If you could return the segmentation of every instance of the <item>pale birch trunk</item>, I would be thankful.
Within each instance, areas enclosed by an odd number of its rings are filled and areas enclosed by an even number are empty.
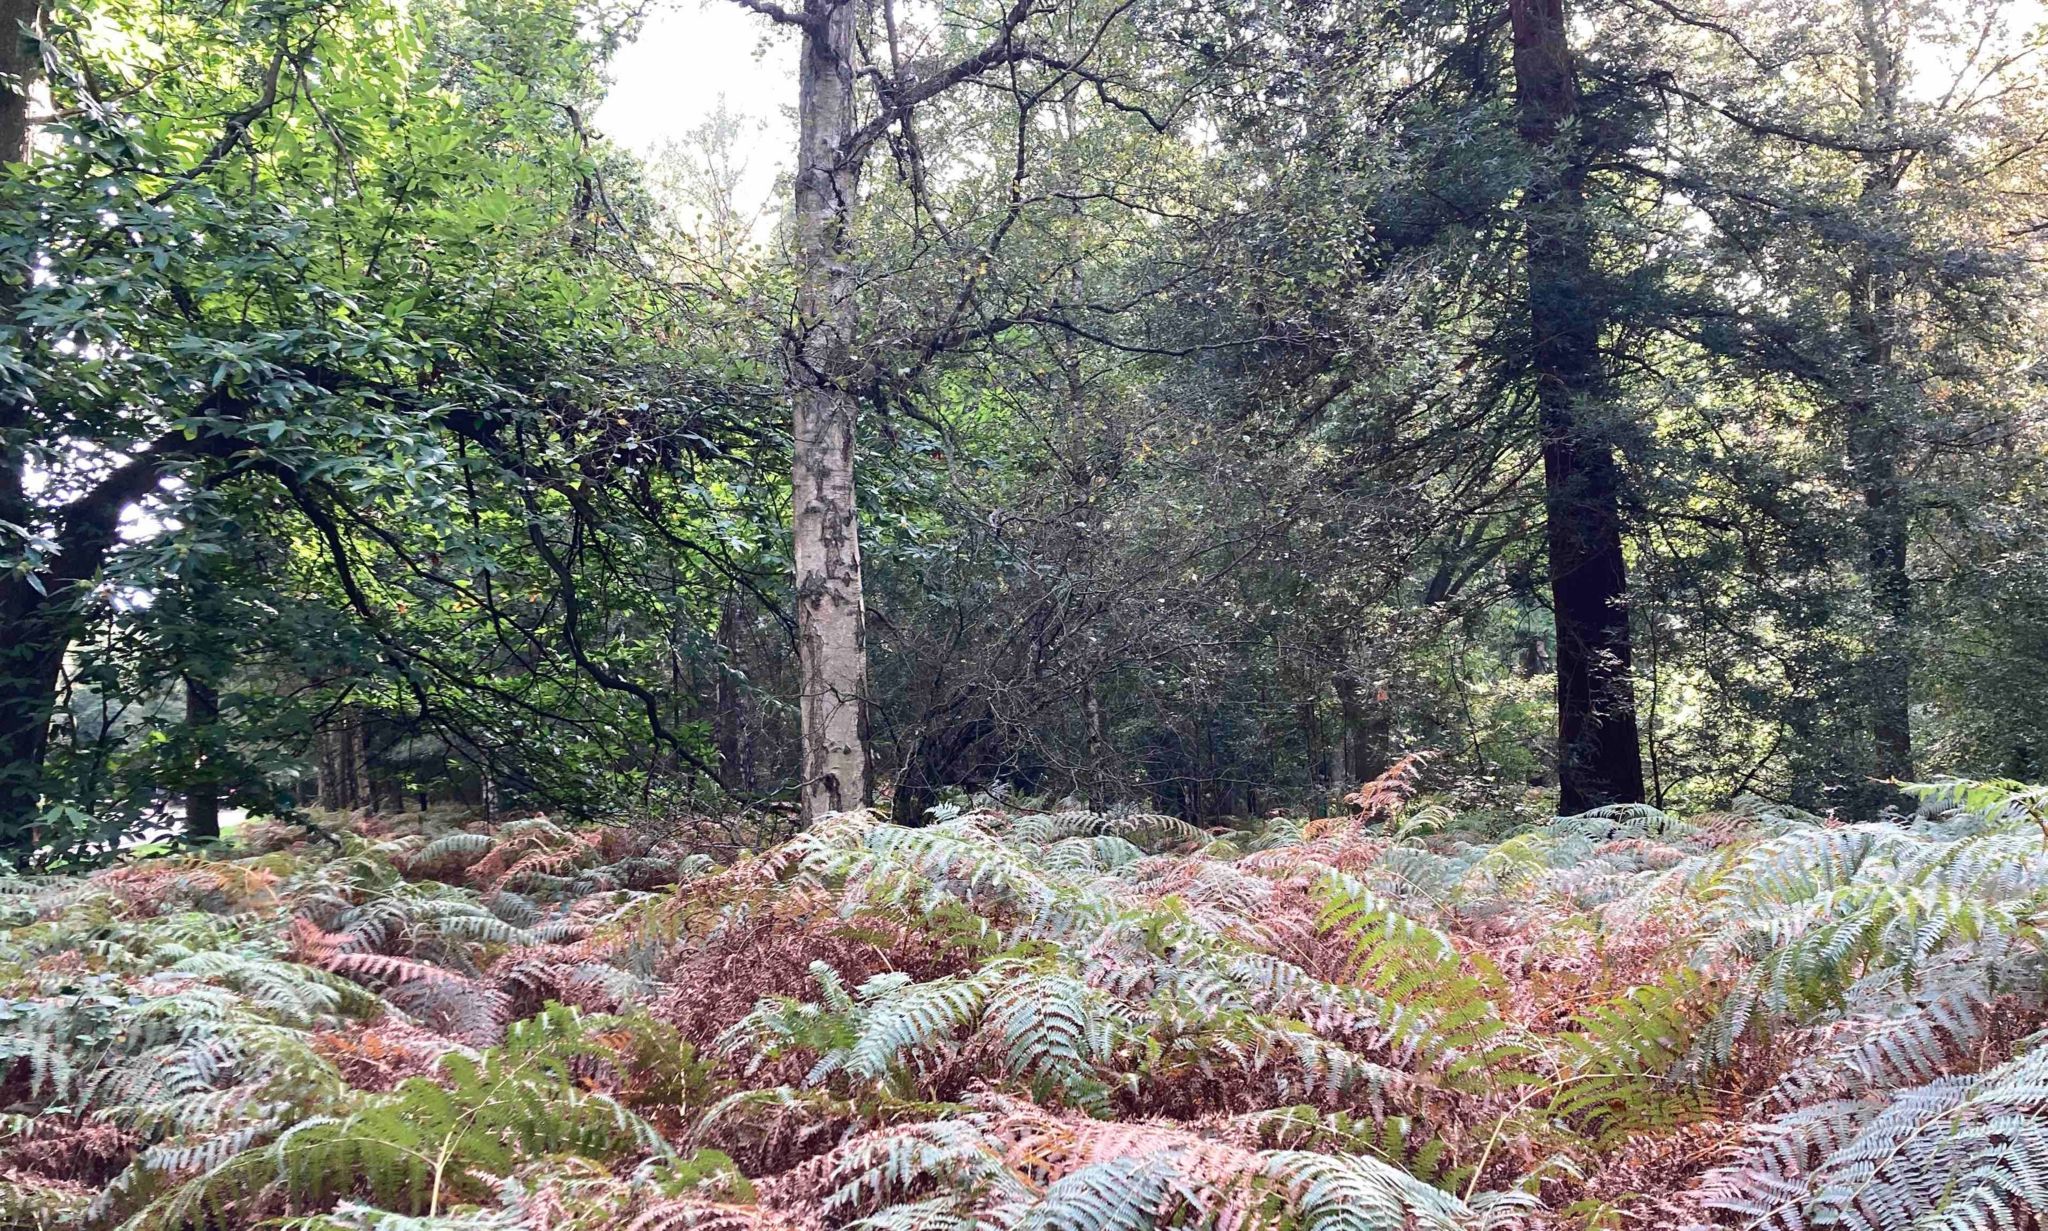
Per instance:
[[[847,0],[810,0],[800,59],[799,156],[794,185],[797,325],[786,350],[793,412],[793,526],[800,690],[802,811],[806,820],[864,805],[869,797],[865,718],[866,671],[863,597],[854,476],[857,403],[851,388],[854,279],[850,261],[850,228],[857,191],[857,163],[848,147],[854,130],[855,6]]]

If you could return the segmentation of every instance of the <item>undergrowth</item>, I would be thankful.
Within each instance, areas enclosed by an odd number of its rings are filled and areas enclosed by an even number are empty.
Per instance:
[[[929,1229],[1663,1227],[2030,1228],[2048,1204],[2048,1050],[2035,1047],[2043,1021],[2044,792],[2010,784],[1942,783],[1914,820],[1841,824],[1756,803],[1687,821],[1644,807],[1612,808],[1481,841],[1439,812],[1408,808],[1400,773],[1356,796],[1358,814],[1216,833],[1142,813],[952,811],[922,830],[848,813],[729,867],[619,829],[570,830],[538,817],[480,829],[363,821],[335,846],[258,828],[231,858],[151,858],[86,877],[0,885],[0,1055],[8,1059],[0,1157],[0,1226],[183,1229],[790,1228]]]

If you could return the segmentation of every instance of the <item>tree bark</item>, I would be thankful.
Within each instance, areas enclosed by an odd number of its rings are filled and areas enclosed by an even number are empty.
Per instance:
[[[195,756],[186,797],[184,836],[192,841],[214,841],[220,838],[219,818],[220,804],[218,783],[214,780],[207,756],[219,715],[218,694],[209,684],[188,674],[184,679],[185,722]]]
[[[1531,369],[1537,384],[1546,492],[1546,534],[1557,646],[1556,658],[1560,810],[1569,814],[1605,803],[1642,801],[1644,790],[1632,680],[1632,660],[1619,503],[1621,482],[1612,438],[1587,405],[1604,391],[1598,340],[1601,326],[1584,198],[1584,160],[1574,133],[1578,97],[1562,0],[1508,0],[1513,36],[1518,132],[1532,154],[1534,170],[1524,195]]]
[[[360,706],[351,706],[349,713],[345,753],[349,775],[350,807],[368,810],[372,807],[371,776],[367,744],[367,725],[364,712]]]
[[[1910,507],[1901,474],[1903,442],[1894,406],[1889,401],[1895,358],[1892,336],[1896,289],[1891,272],[1880,269],[1867,247],[1854,263],[1848,286],[1848,307],[1860,365],[1846,409],[1847,457],[1862,500],[1858,521],[1863,543],[1864,579],[1875,612],[1869,652],[1865,655],[1862,685],[1870,707],[1873,777],[1906,782],[1914,778],[1910,710],[1914,602],[1908,566]],[[1861,103],[1867,125],[1887,133],[1897,128],[1900,73],[1875,3],[1863,0],[1860,7],[1866,61]],[[1898,183],[1897,154],[1865,153],[1861,203],[1867,208],[1881,208]]]
[[[1318,699],[1311,695],[1297,701],[1297,721],[1303,734],[1306,764],[1305,779],[1313,813],[1320,810],[1327,803],[1328,767],[1321,723],[1318,712]]]
[[[30,157],[34,124],[31,118],[32,100],[45,75],[39,44],[44,14],[44,0],[0,0],[0,76],[0,80],[14,84],[0,84],[0,160],[25,163]]]
[[[69,622],[60,619],[54,604],[33,590],[22,578],[0,582],[0,849],[18,854],[34,848],[34,826],[40,811],[42,769],[47,751],[49,727],[65,650],[69,640]]]
[[[331,723],[315,733],[316,771],[316,798],[320,807],[334,812],[346,808],[344,779],[337,754],[338,743],[336,727]]]
[[[1364,719],[1357,678],[1347,671],[1332,676],[1332,685],[1339,704],[1340,728],[1338,745],[1339,765],[1337,785],[1340,793],[1348,792],[1367,780],[1361,735]]]
[[[49,728],[64,656],[83,624],[86,598],[117,538],[121,511],[156,487],[161,477],[161,450],[152,446],[104,476],[93,488],[63,507],[57,517],[57,552],[47,568],[37,575],[10,574],[0,581],[0,758],[0,848],[19,854],[34,845],[33,823],[39,811]],[[0,466],[0,507],[19,497],[20,458],[9,456]],[[202,438],[201,446],[220,447],[220,438]]]
[[[1108,798],[1108,750],[1104,714],[1098,693],[1092,680],[1083,684],[1083,705],[1086,723],[1087,801],[1090,810],[1099,813],[1105,811],[1111,801]]]
[[[1848,459],[1863,500],[1858,519],[1864,543],[1864,572],[1875,615],[1864,665],[1864,687],[1870,708],[1874,777],[1908,782],[1914,778],[1910,710],[1914,602],[1908,565],[1910,510],[1900,471],[1900,440],[1892,412],[1876,389],[1852,399],[1848,407]],[[1852,316],[1871,383],[1878,384],[1892,357],[1887,332],[1892,295],[1887,279],[1865,264],[1854,275],[1851,288]]]
[[[358,705],[348,704],[340,708],[333,717],[315,736],[317,795],[320,806],[332,811],[347,812],[374,806],[364,718]]]
[[[19,853],[34,846],[33,825],[40,808],[41,777],[53,701],[68,637],[68,622],[57,618],[57,608],[22,575],[0,580],[0,849]],[[32,152],[31,98],[43,76],[42,58],[33,42],[43,23],[43,0],[0,0],[0,80],[13,84],[0,86],[0,162],[25,163]],[[0,520],[24,527],[37,522],[24,492],[24,458],[13,442],[27,420],[28,404],[19,396],[0,397]],[[11,327],[27,268],[0,269],[0,304]]]
[[[851,389],[855,286],[850,259],[850,228],[857,192],[857,161],[849,147],[854,131],[855,5],[844,0],[807,0],[799,70],[799,147],[794,189],[797,321],[786,354],[793,407],[793,516],[801,740],[800,799],[805,820],[865,805],[869,799],[863,594],[854,475],[857,403]]]

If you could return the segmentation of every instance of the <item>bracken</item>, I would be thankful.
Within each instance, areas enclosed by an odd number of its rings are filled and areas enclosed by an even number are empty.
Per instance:
[[[1484,840],[1439,810],[1412,809],[1407,764],[1358,794],[1359,812],[1220,837],[1142,812],[946,811],[922,830],[846,813],[729,868],[627,830],[569,828],[535,816],[488,831],[377,821],[331,845],[293,844],[278,827],[238,859],[160,859],[77,879],[5,885],[0,1038],[9,1111],[0,1126],[0,1220],[23,1227],[447,1229],[1300,1228],[1309,1231],[1488,1226],[2027,1227],[2048,1202],[2048,1051],[2040,1048],[2048,858],[2028,790],[2010,784],[1934,783],[1916,820],[1844,825],[1747,801],[1695,824],[1640,806],[1600,810]]]

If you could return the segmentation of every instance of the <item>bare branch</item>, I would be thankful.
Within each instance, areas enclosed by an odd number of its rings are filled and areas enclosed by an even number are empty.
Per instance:
[[[815,32],[821,24],[816,14],[793,12],[769,0],[732,0],[739,6],[765,16],[777,23],[791,26],[810,32]]]

